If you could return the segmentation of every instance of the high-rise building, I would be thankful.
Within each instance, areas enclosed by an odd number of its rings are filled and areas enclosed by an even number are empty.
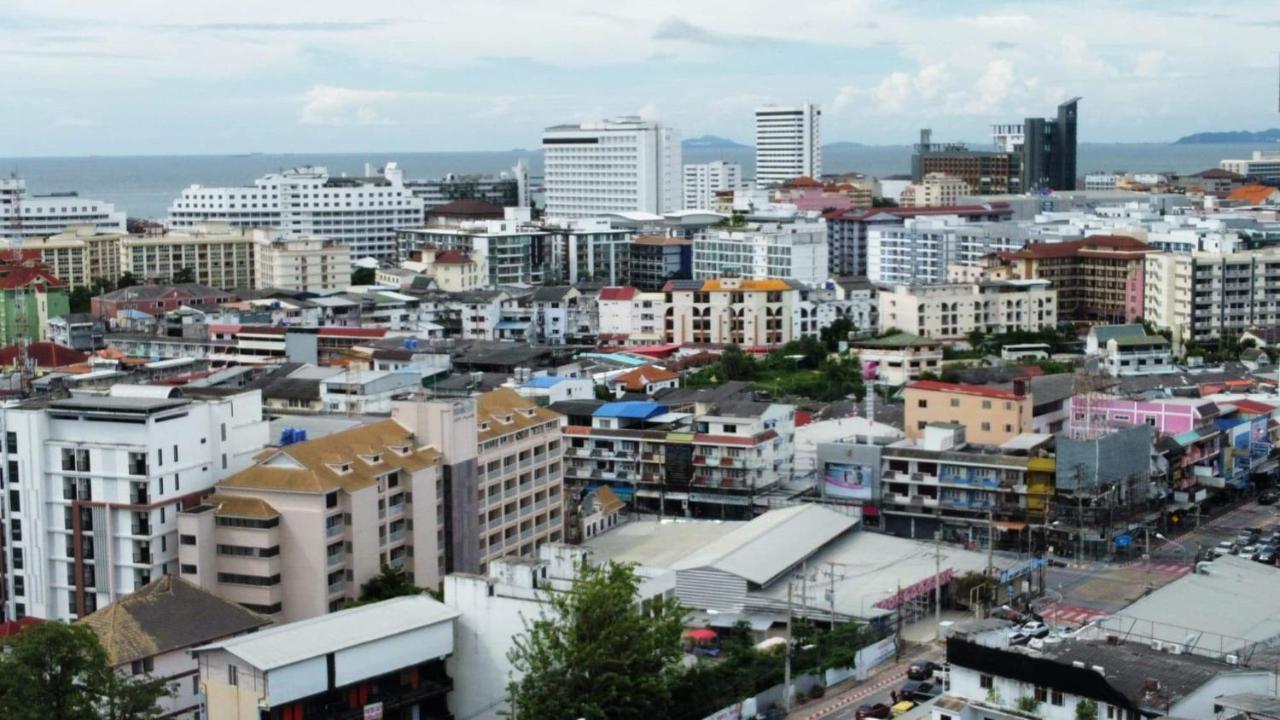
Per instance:
[[[820,120],[822,114],[818,105],[806,103],[798,106],[762,106],[755,109],[756,145],[756,184],[762,186],[779,184],[791,179],[803,176],[815,178],[822,174]]]
[[[352,271],[349,253],[341,243],[326,239],[301,237],[297,238],[281,237],[269,231],[254,230],[255,253],[253,274],[254,286],[258,288],[275,288],[289,291],[316,292],[339,290],[350,285]]]
[[[628,116],[598,122],[547,127],[543,133],[544,165],[544,185],[547,217],[574,219],[616,213],[640,212],[658,214],[681,209],[681,149],[678,130],[659,122]]]
[[[815,288],[829,276],[829,246],[825,221],[819,217],[796,216],[781,222],[776,220],[746,223],[728,227],[711,227],[698,235],[693,246],[693,278],[701,280],[732,276],[755,279],[779,278],[792,279]]]
[[[174,228],[185,228],[216,222],[247,228],[277,228],[288,237],[312,236],[336,240],[347,245],[355,258],[369,256],[381,259],[397,257],[396,234],[397,228],[419,226],[424,220],[424,201],[405,185],[403,171],[392,161],[384,167],[380,176],[368,172],[366,177],[332,177],[324,167],[304,167],[266,175],[256,180],[253,187],[215,187],[189,186],[172,204],[167,225]]]
[[[687,164],[683,166],[683,189],[684,209],[711,210],[715,208],[717,191],[737,190],[742,185],[741,166],[737,163],[718,160],[712,162],[696,164]]]
[[[126,213],[115,209],[115,205],[103,201],[81,198],[75,193],[60,193],[43,196],[28,196],[23,177],[0,178],[0,239],[14,239],[43,237],[60,233],[74,226],[89,225],[99,232],[126,232]]]
[[[529,206],[528,185],[528,170],[522,159],[510,171],[497,175],[455,174],[451,173],[436,179],[406,180],[404,184],[415,196],[423,201],[425,211],[429,213],[434,209],[457,200],[477,200],[489,203],[501,208],[510,207],[525,207]]]
[[[964,180],[975,194],[997,194],[1016,193],[1021,191],[1019,168],[1020,157],[1017,151],[999,149],[992,151],[972,150],[962,143],[933,143],[931,129],[922,129],[912,157],[912,183],[920,183],[927,174],[941,173]]]
[[[58,400],[32,400],[1,410],[6,497],[2,516],[5,541],[5,617],[35,616],[63,621],[88,614],[166,574],[178,573],[178,515],[182,505],[210,488],[216,480],[249,465],[269,439],[259,391],[181,397],[170,387],[115,385],[106,396],[80,396]]]
[[[1059,105],[1056,118],[1027,118],[1022,125],[993,125],[993,138],[998,148],[1005,148],[1020,155],[1021,187],[1026,191],[1045,189],[1060,191],[1076,189],[1077,125],[1077,106],[1080,98],[1075,97]]]
[[[1128,236],[1094,235],[1082,239],[1060,242],[1031,244],[1013,254],[1019,278],[1049,280],[1057,291],[1059,320],[1065,322],[1133,323],[1144,314],[1144,269],[1146,256],[1156,251],[1152,246]]]

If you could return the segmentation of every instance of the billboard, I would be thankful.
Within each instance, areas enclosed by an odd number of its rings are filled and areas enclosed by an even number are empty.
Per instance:
[[[873,491],[874,473],[873,468],[865,465],[849,463],[827,463],[824,472],[824,494],[828,497],[869,501],[873,498]]]

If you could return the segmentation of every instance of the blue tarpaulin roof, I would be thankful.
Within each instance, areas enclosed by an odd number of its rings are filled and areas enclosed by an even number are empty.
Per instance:
[[[630,501],[634,494],[634,487],[623,483],[616,484],[606,483],[591,483],[587,485],[587,491],[593,491],[602,485],[607,486],[623,501]]]
[[[537,376],[528,378],[523,384],[523,387],[529,388],[542,389],[551,388],[569,378],[558,376]]]
[[[607,403],[594,411],[593,416],[627,419],[646,419],[669,412],[667,406],[659,403],[647,401],[623,401]]]

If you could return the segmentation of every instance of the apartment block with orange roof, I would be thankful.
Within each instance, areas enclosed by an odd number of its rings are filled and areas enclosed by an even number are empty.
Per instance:
[[[671,281],[664,288],[668,305],[665,309],[665,340],[669,343],[688,343],[721,345],[734,344],[744,347],[778,347],[799,337],[795,324],[796,310],[800,302],[800,290],[792,281],[777,279],[720,278],[707,280]]]

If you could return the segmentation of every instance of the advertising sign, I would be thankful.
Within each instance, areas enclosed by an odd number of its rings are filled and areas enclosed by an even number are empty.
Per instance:
[[[871,467],[859,464],[841,463],[827,463],[824,475],[824,492],[827,497],[831,497],[869,501],[873,499],[873,471]]]

